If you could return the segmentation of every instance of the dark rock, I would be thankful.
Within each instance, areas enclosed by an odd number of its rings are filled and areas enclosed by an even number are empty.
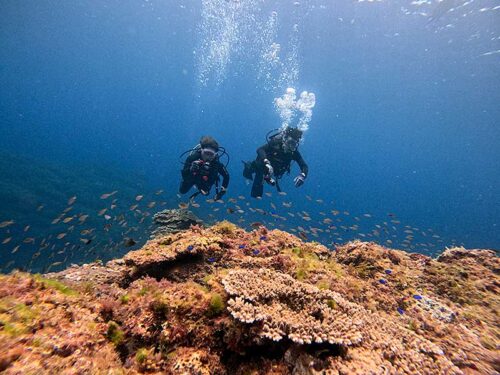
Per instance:
[[[197,217],[190,211],[183,209],[168,209],[156,213],[153,217],[153,222],[158,227],[152,231],[151,238],[155,238],[189,229],[193,225],[203,225],[203,221]]]

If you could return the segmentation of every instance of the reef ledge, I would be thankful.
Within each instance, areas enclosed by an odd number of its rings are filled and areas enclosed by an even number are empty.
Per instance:
[[[437,259],[384,247],[374,243],[354,241],[331,250],[316,242],[305,242],[289,233],[260,227],[248,232],[228,222],[221,222],[208,228],[197,225],[176,233],[159,234],[138,250],[104,264],[74,265],[61,272],[39,275],[16,272],[0,276],[0,371],[9,374],[48,373],[135,374],[139,373],[200,374],[496,374],[500,371],[499,340],[500,263],[495,251],[488,250],[446,249]]]

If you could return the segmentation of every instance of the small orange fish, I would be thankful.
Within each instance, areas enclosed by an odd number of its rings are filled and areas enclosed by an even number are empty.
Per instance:
[[[112,196],[118,192],[116,191],[112,191],[114,192],[102,194],[100,197],[100,199],[106,199]]]
[[[304,240],[307,240],[308,238],[305,232],[301,231],[299,232],[298,233],[298,234],[300,237],[301,238]]]
[[[7,220],[9,221],[4,221],[0,223],[0,228],[3,228],[11,225],[15,223],[15,221],[13,220]]]
[[[85,220],[90,216],[88,215],[82,215],[79,217],[79,221],[82,223],[86,221]]]
[[[63,239],[67,234],[68,233],[61,233],[57,235],[56,238],[59,239]]]
[[[98,216],[102,216],[103,215],[107,212],[107,208],[105,208],[103,209],[98,212]]]
[[[68,217],[64,219],[63,222],[64,223],[68,223],[73,220],[74,217]]]
[[[77,196],[74,196],[72,197],[68,200],[67,205],[70,206],[75,203],[75,202],[77,198]]]

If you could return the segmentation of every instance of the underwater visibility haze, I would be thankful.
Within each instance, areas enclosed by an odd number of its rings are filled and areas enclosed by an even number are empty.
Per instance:
[[[367,375],[496,375],[500,373],[500,50],[500,2],[491,0],[4,0],[0,1],[0,373],[10,374]]]
[[[451,246],[500,249],[500,7],[496,0],[348,1],[304,0],[98,1],[2,1],[0,5],[0,267],[3,273],[16,269],[37,272],[60,270],[71,264],[113,259],[143,245],[149,237],[153,215],[161,209],[187,207],[208,224],[225,219],[249,230],[261,223],[331,247],[355,239],[434,256]],[[300,172],[296,164],[280,181],[282,193],[265,183],[263,199],[250,198],[250,183],[242,177],[243,161],[255,160],[257,148],[265,144],[268,131],[294,126],[304,131],[299,150],[310,169],[303,185],[296,188],[293,180]],[[224,201],[214,202],[200,195],[190,202],[188,194],[178,195],[183,158],[178,157],[195,146],[204,135],[213,136],[229,155],[227,168],[231,178]]]

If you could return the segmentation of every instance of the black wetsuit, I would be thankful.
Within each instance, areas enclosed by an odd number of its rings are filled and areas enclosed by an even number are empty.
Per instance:
[[[216,158],[215,160],[208,162],[204,162],[201,156],[201,151],[197,150],[187,157],[181,172],[182,178],[179,190],[180,194],[186,194],[194,185],[198,190],[202,190],[208,193],[219,177],[219,173],[223,177],[222,186],[226,190],[229,183],[229,174],[225,166]],[[200,161],[200,167],[198,172],[194,173],[190,170],[191,166],[194,161]]]
[[[285,172],[290,172],[290,167],[291,161],[295,161],[299,165],[301,172],[307,176],[308,172],[308,167],[298,150],[291,152],[285,152],[283,148],[281,137],[274,137],[269,142],[257,149],[257,157],[252,166],[255,172],[255,176],[253,180],[251,195],[253,197],[260,197],[263,193],[263,189],[264,175],[266,174],[267,170],[264,163],[264,159],[268,159],[270,162],[274,170],[274,177],[279,180]]]

